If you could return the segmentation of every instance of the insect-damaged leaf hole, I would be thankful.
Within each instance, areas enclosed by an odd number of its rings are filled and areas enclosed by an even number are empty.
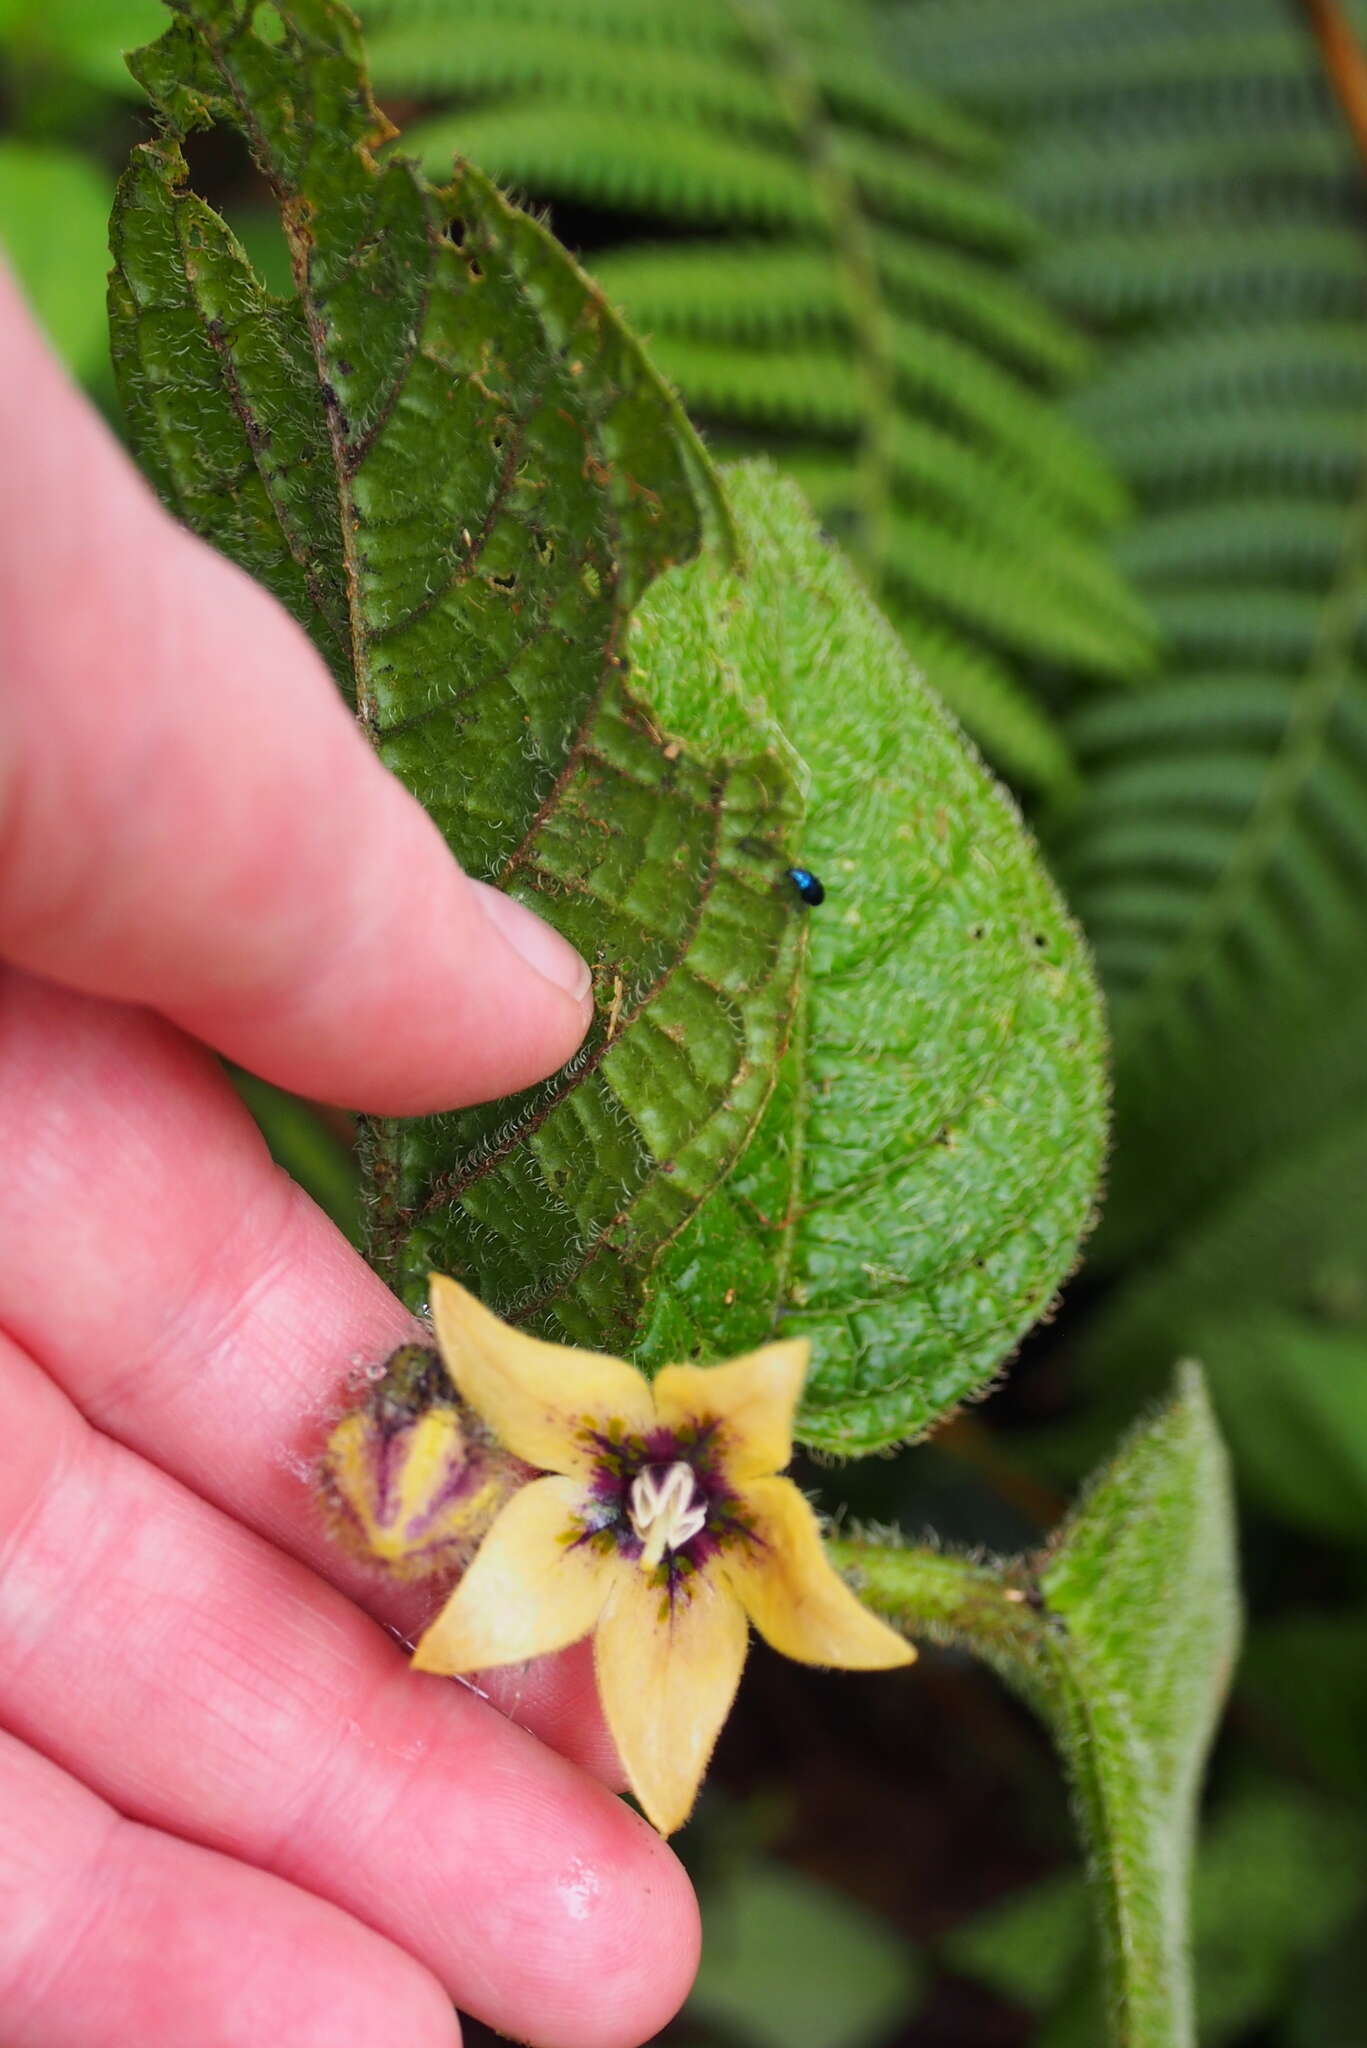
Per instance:
[[[242,245],[249,262],[267,291],[279,299],[296,297],[293,260],[274,195],[240,134],[222,122],[208,129],[194,130],[180,139],[191,189],[221,216]]]

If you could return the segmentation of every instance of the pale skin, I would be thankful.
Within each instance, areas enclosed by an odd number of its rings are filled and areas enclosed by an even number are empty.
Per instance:
[[[327,1544],[303,1477],[354,1360],[376,1359],[413,1333],[413,1322],[326,1219],[275,1167],[213,1056],[222,1052],[288,1089],[378,1112],[410,1113],[488,1099],[551,1072],[579,1045],[590,1016],[587,970],[543,924],[465,879],[422,811],[371,755],[305,636],[263,591],[172,522],[55,362],[0,271],[0,1653],[0,2038],[8,2048],[448,2048],[460,2039],[452,2002],[538,2048],[630,2048],[658,2031],[686,1993],[697,1957],[697,1910],[672,1852],[612,1794],[619,1781],[582,1648],[488,1683],[507,1713],[459,1682],[414,1674],[382,1623],[412,1628],[421,1615]]]

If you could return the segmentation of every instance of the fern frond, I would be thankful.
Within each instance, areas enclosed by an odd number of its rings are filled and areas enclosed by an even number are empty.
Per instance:
[[[1321,114],[1302,124],[1264,130],[1256,159],[1250,164],[1247,129],[1235,125],[1227,132],[1203,130],[1190,136],[1128,135],[1123,152],[1112,137],[1079,138],[1037,149],[1018,181],[1022,201],[1063,232],[1084,233],[1126,216],[1142,231],[1167,227],[1189,217],[1252,227],[1276,204],[1291,218],[1352,222],[1356,212],[1356,168],[1352,152]]]
[[[1032,583],[1028,573],[1002,577],[994,564],[985,563],[982,549],[937,521],[899,509],[893,515],[887,573],[892,586],[915,602],[937,609],[1006,650],[1025,658],[1071,666],[1086,673],[1124,678],[1147,653],[1146,644],[1130,645],[1118,620],[1058,582]]]
[[[971,488],[973,452],[994,451],[996,460],[1066,516],[1113,521],[1123,504],[1112,478],[1080,435],[1060,432],[1047,406],[964,347],[932,331],[899,324],[893,338],[898,376],[922,402],[968,437],[962,487]],[[719,420],[813,429],[825,433],[858,431],[864,414],[857,364],[837,349],[821,346],[763,348],[660,332],[654,336],[654,357],[698,412]],[[903,434],[897,424],[890,439],[889,464],[913,475],[929,453],[933,432]]]
[[[1202,95],[1203,107],[1280,85],[1288,97],[1301,97],[1312,83],[1298,26],[1274,0],[1094,0],[1032,0],[1029,6],[1013,5],[1011,0],[978,0],[969,8],[953,0],[923,0],[899,11],[894,45],[908,69],[972,103],[1002,114],[1046,119],[1079,110],[1089,113],[1121,92],[1128,99],[1155,93],[1168,103],[1185,89]]]
[[[598,257],[594,270],[610,296],[645,332],[665,328],[719,338],[838,328],[853,344],[858,314],[849,279],[831,265],[828,249],[819,242],[707,238],[680,244],[639,243]],[[1053,384],[1078,376],[1090,354],[1080,337],[1005,273],[982,260],[919,238],[880,231],[873,237],[873,257],[890,306],[919,314],[923,322]]]
[[[1215,326],[1141,343],[1116,360],[1077,401],[1077,413],[1100,436],[1152,416],[1161,408],[1194,414],[1209,406],[1235,410],[1293,406],[1361,410],[1367,402],[1367,330],[1355,323],[1265,321],[1235,327]]]
[[[1236,826],[1251,816],[1262,791],[1266,769],[1266,755],[1252,748],[1228,748],[1213,758],[1182,753],[1127,756],[1093,778],[1088,790],[1087,812],[1100,811],[1114,817],[1128,811],[1155,815],[1155,840],[1162,837],[1161,813],[1183,811],[1221,819]],[[1076,830],[1086,831],[1087,819],[1079,818]]]
[[[889,444],[889,461],[900,500],[915,505],[979,545],[988,537],[1004,557],[1018,557],[1022,574],[1031,568],[1043,583],[1074,595],[1095,612],[1099,621],[1111,619],[1122,642],[1132,649],[1135,672],[1148,666],[1153,654],[1152,620],[1110,561],[1097,552],[1085,527],[1079,528],[1075,507],[1049,496],[1023,466],[1011,467],[995,452],[971,446],[948,430],[905,416],[896,422]]]
[[[779,348],[744,347],[730,342],[657,334],[651,351],[658,365],[682,391],[693,409],[718,420],[856,434],[863,419],[863,402],[857,363],[842,351],[831,347]]]
[[[1080,905],[1097,878],[1133,870],[1189,882],[1194,890],[1203,891],[1217,879],[1228,855],[1228,832],[1219,818],[1186,817],[1170,812],[1160,813],[1160,822],[1142,812],[1091,818],[1070,852],[1070,870],[1074,884],[1074,900]],[[1106,935],[1105,921],[1098,921],[1097,938]]]
[[[942,96],[918,88],[914,82],[893,76],[869,48],[858,48],[842,38],[823,47],[820,63],[821,86],[828,105],[837,116],[847,116],[874,135],[928,149],[955,163],[987,169],[999,164],[1002,146],[993,131]]]
[[[1065,306],[1110,330],[1105,356],[1073,406],[1134,488],[1139,516],[1115,552],[1158,618],[1164,649],[1159,676],[1139,693],[1074,706],[1067,721],[1086,789],[1059,836],[1057,858],[1108,978],[1117,1039],[1118,1148],[1105,1245],[1112,1257],[1182,1225],[1268,1137],[1260,1103],[1286,1093],[1288,1074],[1329,1114],[1302,1050],[1318,1014],[1337,1015],[1367,981],[1367,348],[1363,169],[1299,10],[1272,0],[916,0],[893,8],[890,37],[923,84],[951,91],[1010,135],[1012,186],[1051,230],[1032,269]],[[1359,1049],[1351,1083],[1367,1100],[1367,1057]]]
[[[952,624],[997,653],[973,694],[980,707],[1003,698],[1008,660],[1065,664],[1099,680],[1125,681],[1153,655],[1148,616],[1135,602],[1127,585],[1018,477],[998,467],[994,478],[973,469],[994,467],[948,435],[906,423],[893,458],[899,488],[891,516],[885,602],[893,617],[936,621],[939,641]],[[861,474],[857,461],[838,450],[809,448],[789,454],[786,464],[829,527],[841,535],[857,523]],[[947,685],[943,692],[956,712],[981,667],[974,662],[957,694]],[[991,523],[976,516],[995,480],[997,499]],[[1042,521],[1051,530],[1051,545],[1034,553],[1021,536],[1039,542]],[[976,736],[987,714],[981,707],[965,721]],[[990,561],[983,552],[985,533],[996,543]]]
[[[428,102],[429,116],[404,134],[436,173],[457,153],[471,157],[533,203],[560,202],[608,216],[596,264],[608,295],[644,333],[687,404],[715,436],[769,451],[807,477],[873,583],[933,634],[947,696],[973,708],[974,732],[1021,776],[1061,790],[1070,777],[1067,753],[1041,704],[1030,718],[1008,665],[1107,681],[1137,674],[1151,657],[1152,627],[1105,558],[1101,531],[1123,515],[1126,494],[1054,396],[1089,360],[1084,343],[1023,279],[1022,255],[1037,239],[1030,217],[1000,176],[1001,143],[989,124],[886,65],[863,0],[714,0],[675,10],[649,0],[362,0],[376,76],[385,91]]]
[[[1011,776],[1029,786],[1047,791],[1057,800],[1069,802],[1078,789],[1076,765],[1058,729],[1015,679],[1009,667],[991,658],[979,645],[951,630],[940,620],[894,593],[886,602],[888,613],[903,635],[926,680],[978,744]]]
[[[1085,527],[1080,529],[1073,509],[1042,490],[1026,464],[1016,465],[1003,460],[999,449],[969,445],[948,427],[905,415],[896,420],[889,441],[889,464],[904,496],[938,509],[959,526],[984,526],[1000,539],[1003,546],[1020,547],[1023,532],[1035,531],[1046,545],[1039,549],[1051,572],[1074,563],[1080,581],[1089,574],[1115,581],[1107,563],[1089,546]]]
[[[1354,1045],[1337,1019],[1315,1029],[1307,1016],[1306,1059],[1298,1068],[1295,1088],[1259,1097],[1249,1089],[1258,1072],[1256,1059],[1238,1062],[1212,1090],[1213,1108],[1225,1112],[1229,1089],[1240,1088],[1257,1120],[1257,1165],[1226,1174],[1201,1225],[1162,1263],[1145,1265],[1088,1332],[1080,1363],[1089,1376],[1106,1374],[1124,1386],[1129,1400],[1153,1381],[1155,1361],[1183,1348],[1203,1313],[1237,1304],[1242,1312],[1266,1315],[1288,1301],[1311,1311],[1330,1297],[1358,1303],[1367,1295],[1367,1268],[1361,1240],[1361,1190],[1367,1167],[1367,1121]],[[1364,1008],[1360,997],[1342,1020],[1362,1033]],[[1338,1115],[1325,1118],[1326,1098],[1336,1098]]]
[[[1320,314],[1336,319],[1350,318],[1367,307],[1367,237],[1356,227],[1312,220],[1294,226],[1262,225],[1251,235],[1247,224],[1183,220],[1174,227],[1150,229],[1143,235],[1108,228],[1084,237],[1062,237],[1042,249],[1034,266],[1037,278],[1053,297],[1090,321],[1119,325],[1157,319],[1190,319],[1218,309],[1238,317]]]
[[[840,128],[832,133],[832,154],[875,216],[914,228],[939,233],[961,245],[991,253],[1013,255],[1029,246],[1035,235],[1029,215],[995,186],[949,167],[911,157],[895,143],[855,129]]]
[[[1152,935],[1155,941],[1151,960],[1157,961],[1162,945],[1177,937],[1190,912],[1181,895],[1159,878],[1146,880],[1127,877],[1093,887],[1087,898],[1090,913],[1109,928],[1124,928],[1134,942],[1140,943],[1146,935]]]
[[[804,334],[840,335],[848,346],[855,321],[848,282],[832,264],[822,243],[710,237],[680,244],[642,243],[598,257],[594,271],[610,299],[624,310],[639,331],[649,335],[662,330],[724,342],[784,339]]]
[[[400,24],[420,24],[438,44],[453,39],[473,22],[483,19],[501,23],[509,35],[523,40],[560,27],[599,34],[627,43],[639,41],[733,53],[746,47],[747,38],[729,0],[690,0],[685,8],[666,0],[462,0],[458,11],[449,0],[369,0],[362,10],[370,35]]]
[[[1160,588],[1151,591],[1151,603],[1176,664],[1282,667],[1293,671],[1307,663],[1313,653],[1320,625],[1321,605],[1318,593],[1237,584],[1174,589]]]
[[[449,176],[453,158],[463,156],[518,191],[554,198],[568,197],[612,208],[701,223],[737,220],[748,226],[814,230],[824,225],[821,203],[801,165],[785,152],[753,141],[719,135],[677,119],[644,122],[629,152],[603,113],[559,100],[537,100],[492,108],[482,107],[414,123],[405,132],[405,146],[435,179]]]
[[[1165,678],[1163,688],[1163,728],[1167,749],[1187,754],[1201,748],[1223,747],[1242,738],[1273,745],[1282,738],[1294,704],[1294,684],[1278,672],[1206,673]],[[1127,695],[1098,700],[1078,708],[1069,723],[1080,761],[1098,771],[1108,758],[1122,757],[1154,739],[1154,711],[1146,696]]]
[[[1009,363],[1052,383],[1075,381],[1089,365],[1090,352],[1083,339],[1013,274],[962,251],[906,236],[893,236],[879,232],[874,235],[874,261],[892,304],[916,311]]]
[[[669,115],[713,121],[764,135],[787,130],[766,78],[740,55],[720,65],[711,51],[674,48],[656,41],[627,42],[611,34],[556,22],[542,24],[534,35],[510,36],[506,23],[496,18],[464,22],[458,35],[435,37],[429,20],[404,20],[371,30],[367,46],[370,73],[377,92],[424,98],[450,94],[472,102],[492,96],[522,98],[543,93],[569,105],[616,106],[626,94],[643,108]]]
[[[1048,403],[978,352],[921,323],[902,317],[891,323],[890,354],[901,387],[930,406],[932,417],[947,415],[986,447],[997,446],[1006,460],[1019,466],[1043,492],[1098,525],[1115,523],[1128,507],[1125,492],[1089,438],[1059,417]]]
[[[1321,591],[1333,574],[1342,546],[1342,514],[1336,506],[1277,496],[1201,501],[1155,512],[1118,539],[1114,555],[1122,570],[1151,588],[1241,582],[1264,586],[1271,578]]]
[[[1176,411],[1108,429],[1106,444],[1119,468],[1146,500],[1162,506],[1211,493],[1282,490],[1295,497],[1324,497],[1345,501],[1351,496],[1359,469],[1356,415],[1341,408],[1256,411],[1210,407],[1203,412]]]

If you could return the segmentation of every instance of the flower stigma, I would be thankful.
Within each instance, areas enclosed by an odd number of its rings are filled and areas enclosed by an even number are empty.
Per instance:
[[[666,1467],[648,1466],[633,1481],[627,1507],[633,1531],[643,1544],[640,1560],[641,1568],[654,1571],[666,1553],[678,1550],[701,1532],[707,1520],[708,1508],[691,1465],[679,1459]]]

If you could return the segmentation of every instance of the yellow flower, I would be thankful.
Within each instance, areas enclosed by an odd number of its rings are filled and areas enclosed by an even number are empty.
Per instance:
[[[775,1649],[802,1662],[870,1670],[907,1664],[915,1654],[902,1638],[867,1611],[828,1563],[814,1512],[792,1482],[777,1476],[792,1455],[792,1420],[807,1368],[806,1342],[781,1342],[721,1366],[667,1366],[652,1382],[620,1359],[541,1342],[504,1325],[454,1281],[432,1276],[433,1324],[448,1371],[464,1399],[509,1450],[542,1473],[504,1505],[465,1576],[417,1645],[413,1663],[422,1670],[457,1675],[540,1656],[592,1634],[602,1707],[632,1788],[653,1824],[667,1835],[685,1822],[738,1684],[747,1649],[749,1621]]]

